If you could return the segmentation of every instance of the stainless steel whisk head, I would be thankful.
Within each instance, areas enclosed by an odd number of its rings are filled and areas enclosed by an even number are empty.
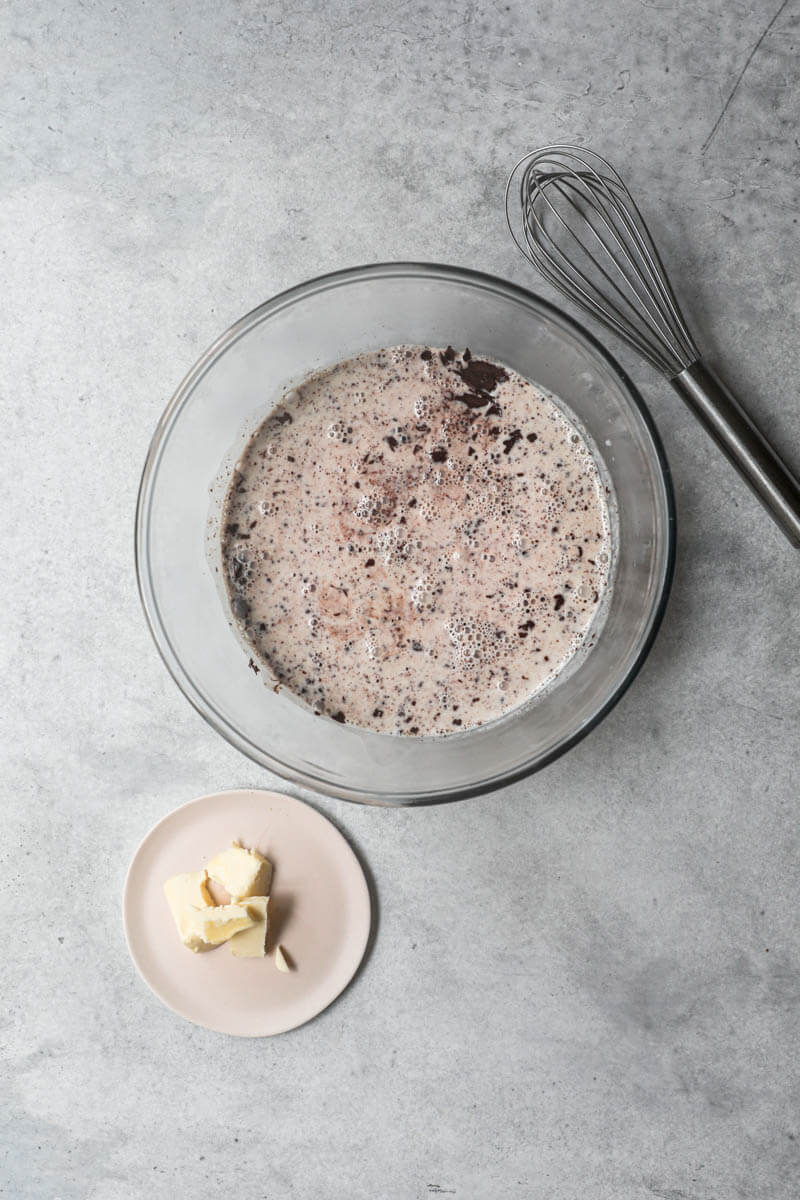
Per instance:
[[[657,250],[639,210],[625,184],[607,160],[588,148],[554,145],[527,154],[514,168],[506,189],[506,215],[510,232],[520,250],[554,287],[585,308],[642,354],[653,366],[671,378],[700,356],[678,305]],[[513,185],[518,179],[518,204],[513,199]],[[521,237],[515,228],[521,217]]]
[[[800,485],[731,393],[704,362],[684,318],[651,235],[627,187],[612,166],[598,153],[581,146],[553,145],[528,153],[515,166],[506,185],[506,214],[509,230],[520,251],[554,287],[623,339],[665,375],[756,494],[794,546],[800,547]]]

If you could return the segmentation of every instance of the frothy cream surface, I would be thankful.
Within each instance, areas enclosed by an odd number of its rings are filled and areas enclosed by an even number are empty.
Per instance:
[[[321,714],[381,732],[416,735],[452,733],[496,718],[551,682],[586,637],[609,580],[610,530],[604,487],[587,444],[551,397],[507,367],[451,350],[401,346],[364,354],[317,373],[288,395],[251,438],[234,473],[224,506],[223,558],[233,614],[262,666]]]

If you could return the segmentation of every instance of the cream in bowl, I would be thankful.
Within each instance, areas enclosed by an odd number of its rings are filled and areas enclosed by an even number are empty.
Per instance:
[[[612,550],[607,488],[589,445],[557,400],[509,367],[450,347],[395,346],[359,355],[314,374],[286,393],[252,435],[233,472],[224,507],[221,552],[231,611],[254,656],[253,666],[309,704],[315,713],[382,733],[423,736],[459,733],[501,716],[553,682],[596,625],[609,583]]]

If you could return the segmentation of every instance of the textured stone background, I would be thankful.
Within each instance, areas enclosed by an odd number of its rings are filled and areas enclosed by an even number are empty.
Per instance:
[[[231,1041],[181,1022],[151,996],[128,961],[119,914],[123,876],[138,839],[170,808],[209,789],[278,783],[227,747],[184,702],[157,659],[138,606],[132,563],[132,520],[140,467],[162,405],[199,352],[234,319],[274,292],[316,273],[373,259],[418,258],[468,264],[538,286],[506,236],[500,199],[507,169],[524,150],[548,140],[582,138],[612,157],[634,184],[705,343],[795,466],[800,465],[798,259],[799,3],[676,0],[347,2],[9,0],[2,10],[3,535],[2,701],[3,815],[2,1116],[0,1194],[16,1200],[162,1200],[229,1195],[276,1200],[424,1200],[440,1193],[470,1200],[793,1200],[800,1176],[800,968],[798,938],[799,561],[663,383],[619,349],[655,412],[676,477],[680,526],[677,580],[662,634],[639,680],[599,730],[543,774],[494,796],[438,809],[380,812],[317,799],[358,844],[376,878],[381,918],[373,955],[352,989],[312,1025],[270,1042]]]

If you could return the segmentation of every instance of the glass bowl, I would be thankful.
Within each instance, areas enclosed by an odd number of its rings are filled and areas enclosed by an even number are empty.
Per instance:
[[[430,264],[392,263],[350,269],[311,280],[268,301],[237,322],[197,362],[173,396],[156,429],[143,472],[136,517],[137,574],[143,606],[159,652],[185,696],[217,731],[256,762],[301,785],[354,801],[401,805],[463,798],[504,785],[544,766],[577,742],[612,708],[641,666],[660,623],[669,590],[674,556],[674,506],[669,472],[658,434],[639,394],[609,354],[573,320],[533,293],[493,277],[460,268]],[[614,582],[604,619],[592,647],[574,659],[547,692],[489,724],[443,737],[409,737],[378,734],[314,715],[305,704],[248,669],[248,650],[229,619],[218,561],[219,516],[229,473],[249,436],[287,389],[312,371],[359,353],[400,343],[463,347],[506,364],[555,394],[601,456],[615,502]]]

